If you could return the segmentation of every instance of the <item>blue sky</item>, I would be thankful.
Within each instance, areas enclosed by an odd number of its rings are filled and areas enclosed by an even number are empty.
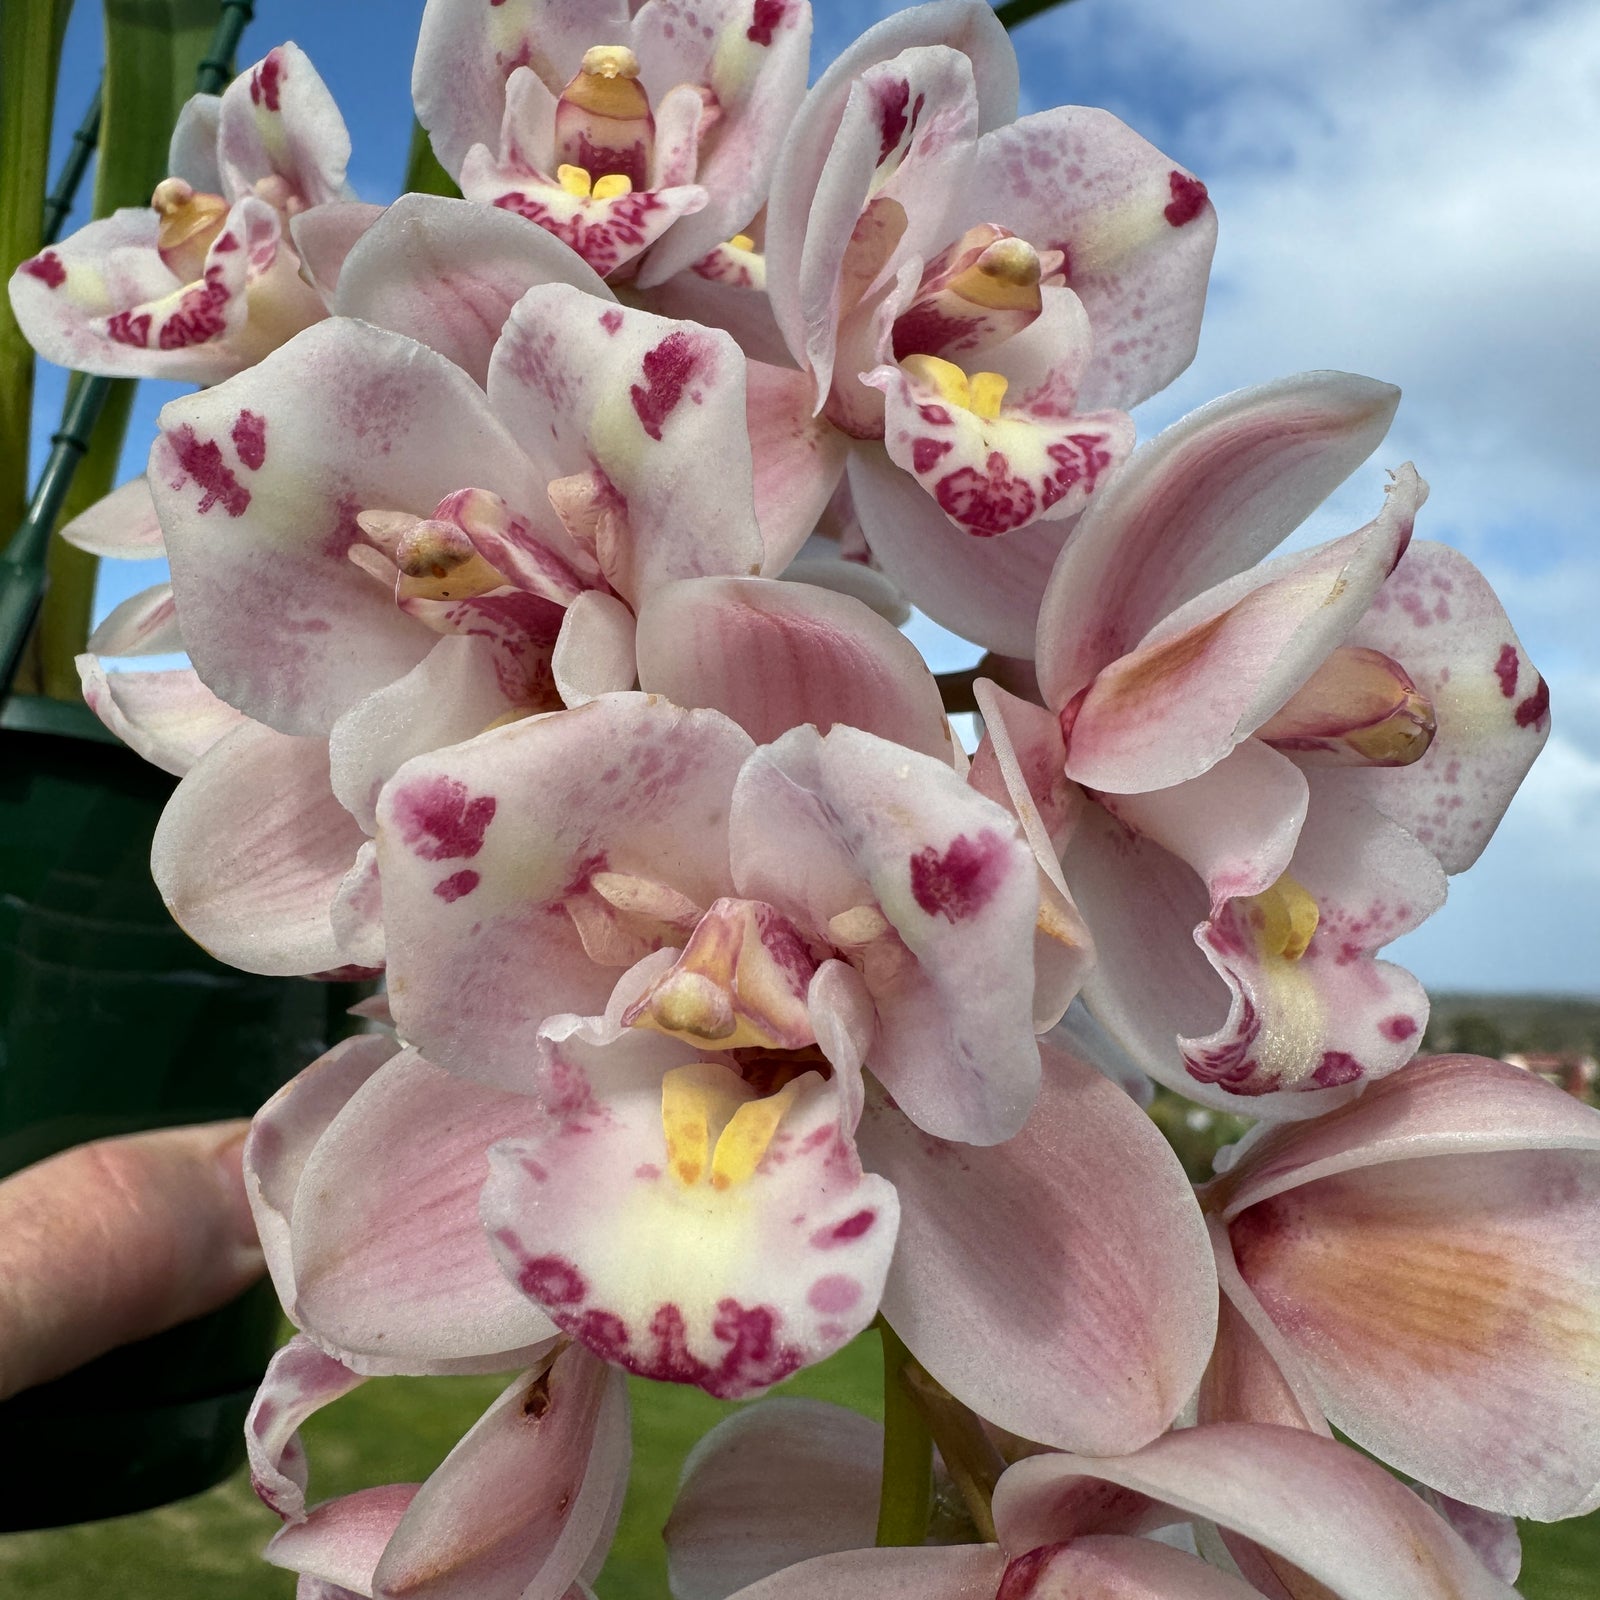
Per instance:
[[[1390,951],[1436,988],[1600,992],[1600,552],[1596,538],[1600,256],[1600,8],[1585,0],[1077,0],[1018,29],[1026,111],[1072,102],[1106,106],[1208,181],[1222,225],[1201,351],[1190,371],[1138,415],[1145,436],[1218,393],[1308,367],[1347,368],[1399,383],[1407,395],[1394,431],[1372,462],[1308,525],[1299,542],[1349,531],[1372,515],[1386,466],[1413,458],[1434,489],[1418,533],[1461,547],[1489,574],[1552,691],[1553,738],[1481,863],[1454,883],[1446,909]],[[289,38],[304,47],[336,95],[353,134],[352,180],[363,199],[392,199],[402,177],[409,122],[409,60],[422,0],[259,0],[241,61]],[[98,6],[75,7],[59,121],[64,137],[78,118],[98,60]],[[816,6],[814,73],[864,25],[894,8],[825,0]],[[147,384],[130,433],[128,476],[139,469],[159,406],[177,386]],[[158,575],[121,566],[103,590],[107,604]],[[44,415],[58,402],[60,382],[47,368],[40,379]]]

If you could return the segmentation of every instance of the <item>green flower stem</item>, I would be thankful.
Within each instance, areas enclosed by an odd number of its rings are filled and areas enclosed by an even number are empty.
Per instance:
[[[992,1510],[993,1493],[1006,1463],[975,1414],[913,1361],[905,1369],[903,1380],[912,1402],[917,1406],[937,1447],[946,1470],[959,1492],[980,1542],[994,1542],[997,1536]]]
[[[71,0],[15,0],[0,6],[0,209],[0,273],[7,278],[18,263],[37,253],[44,241],[44,205],[52,115],[61,44]],[[35,357],[13,318],[8,297],[0,297],[0,534],[7,535],[20,524],[27,504],[29,437]]]
[[[921,1546],[925,1540],[932,1510],[932,1462],[933,1440],[921,1412],[906,1383],[906,1373],[914,1363],[908,1350],[881,1315],[876,1322],[883,1344],[884,1456],[876,1541],[878,1546]]]

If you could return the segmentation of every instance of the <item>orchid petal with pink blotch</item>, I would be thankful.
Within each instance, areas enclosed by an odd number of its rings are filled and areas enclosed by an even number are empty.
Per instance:
[[[825,736],[802,726],[757,751],[741,773],[733,802],[730,849],[739,892],[776,907],[815,939],[826,939],[860,971],[877,1013],[877,1032],[867,1064],[919,1128],[941,1137],[986,1144],[1006,1140],[1023,1125],[1037,1093],[1040,1066],[1033,1028],[1033,939],[1039,904],[1037,866],[1013,816],[966,785],[949,766],[844,725]]]
[[[401,769],[379,799],[378,830],[393,1008],[402,1030],[441,1065],[502,1087],[528,1093],[540,1027],[548,1017],[569,1011],[602,1012],[619,976],[643,955],[683,940],[708,905],[729,892],[727,819],[735,777],[754,745],[747,734],[716,712],[682,710],[642,695],[604,695],[574,710],[528,719],[447,751],[417,758]],[[508,987],[502,975],[512,969],[522,976]]]
[[[637,607],[651,588],[669,579],[758,572],[765,555],[755,516],[753,471],[746,427],[745,359],[729,335],[603,302],[563,284],[533,289],[515,307],[490,364],[489,401],[551,483],[550,497],[574,539],[591,552],[615,592]]]
[[[330,95],[303,51],[285,43],[236,78],[219,100],[203,95],[192,101],[174,136],[170,157],[173,173],[156,188],[150,208],[124,208],[20,264],[10,283],[17,323],[40,352],[63,365],[106,375],[158,376],[210,383],[240,371],[325,314],[323,299],[299,276],[299,259],[288,240],[288,220],[306,209],[344,198],[349,137]]]
[[[1529,1074],[1475,1057],[1435,1057],[1408,1066],[1315,1123],[1262,1131],[1246,1143],[1229,1172],[1203,1192],[1208,1207],[1224,1224],[1240,1278],[1277,1330],[1330,1420],[1365,1447],[1448,1495],[1492,1510],[1549,1519],[1584,1513],[1600,1502],[1600,1390],[1594,1381],[1599,1330],[1600,1115]]]

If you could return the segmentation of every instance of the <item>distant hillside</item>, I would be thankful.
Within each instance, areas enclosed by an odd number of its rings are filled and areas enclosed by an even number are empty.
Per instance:
[[[1482,994],[1442,992],[1431,995],[1432,1010],[1423,1045],[1425,1051],[1461,1051],[1498,1057],[1508,1051],[1542,1051],[1600,1054],[1600,1000],[1558,996]]]

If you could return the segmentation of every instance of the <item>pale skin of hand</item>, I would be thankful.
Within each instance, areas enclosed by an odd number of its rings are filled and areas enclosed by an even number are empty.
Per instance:
[[[242,1120],[160,1130],[82,1145],[48,1158],[0,1182],[0,1399],[56,1377],[107,1351],[218,1308],[246,1288],[265,1270],[241,1176],[241,1154],[248,1123]]]

